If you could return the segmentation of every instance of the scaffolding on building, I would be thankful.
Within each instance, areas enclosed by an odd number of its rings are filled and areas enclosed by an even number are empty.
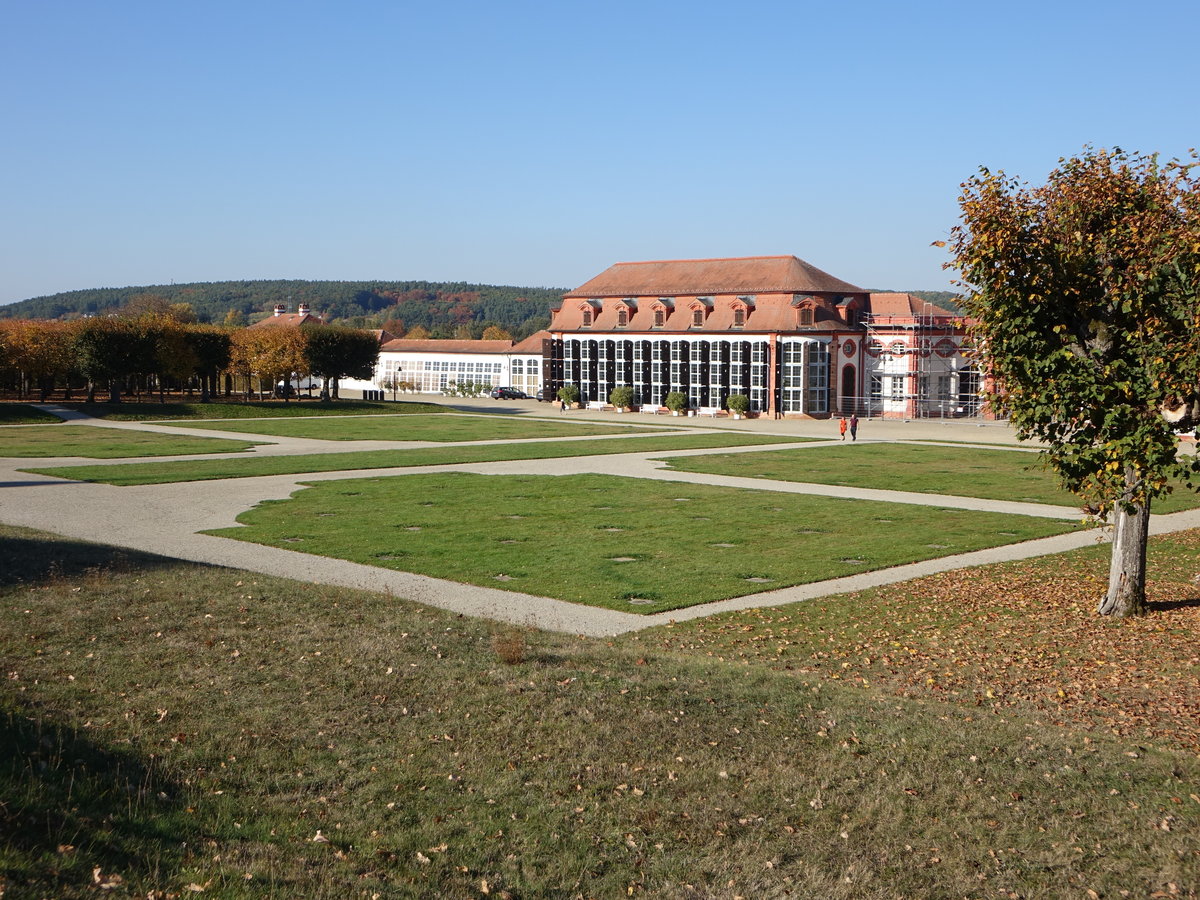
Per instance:
[[[977,369],[970,365],[954,368],[935,367],[934,362],[940,355],[937,346],[957,331],[957,317],[947,315],[925,300],[919,313],[905,316],[865,314],[861,321],[866,326],[865,347],[878,349],[871,355],[901,357],[906,361],[903,370],[863,372],[865,394],[851,399],[851,405],[857,413],[868,417],[901,414],[906,418],[947,418],[979,415],[980,409],[980,381]],[[883,381],[886,377],[889,381],[885,392]]]

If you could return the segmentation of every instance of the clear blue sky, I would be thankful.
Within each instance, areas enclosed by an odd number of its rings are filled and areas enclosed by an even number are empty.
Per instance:
[[[196,0],[4,0],[0,47],[0,303],[72,289],[228,279],[446,280],[573,288],[617,260],[791,254],[869,289],[947,289],[944,251],[931,247],[955,222],[958,185],[984,164],[1035,182],[1086,144],[1183,156],[1198,140],[1196,16],[1179,5],[1164,8],[1103,0],[984,3],[813,2],[433,2]]]

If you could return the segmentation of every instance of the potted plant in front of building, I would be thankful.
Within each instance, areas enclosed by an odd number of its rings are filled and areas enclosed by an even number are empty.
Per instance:
[[[667,394],[664,400],[664,404],[671,412],[672,416],[679,416],[687,406],[687,397],[684,393],[677,391],[672,391]]]
[[[623,413],[628,411],[632,405],[633,401],[633,389],[629,386],[617,386],[610,392],[609,403],[614,407],[618,413]]]
[[[749,398],[743,394],[731,394],[727,399],[726,405],[734,419],[739,419],[745,416],[749,408],[750,404]]]
[[[580,391],[577,385],[572,384],[568,384],[560,387],[557,393],[558,399],[569,407],[573,407],[578,404],[580,397]]]

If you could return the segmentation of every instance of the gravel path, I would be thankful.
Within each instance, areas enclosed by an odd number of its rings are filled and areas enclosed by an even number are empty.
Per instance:
[[[491,474],[575,474],[584,472],[795,493],[803,493],[1076,519],[1078,510],[1041,505],[680,472],[663,469],[662,452],[291,475],[127,487],[75,482],[18,472],[18,468],[80,461],[76,460],[0,459],[0,521],[78,539],[125,547],[191,561],[386,593],[459,613],[550,630],[594,636],[608,636],[731,610],[772,606],[903,581],[940,571],[1055,553],[1107,540],[1105,529],[1090,530],[746,596],[653,615],[619,612],[492,588],[474,586],[196,533],[236,525],[236,516],[262,501],[287,498],[305,481],[457,471]],[[859,440],[947,440],[1016,445],[1010,429],[1000,424],[877,421],[865,423]],[[688,418],[686,428],[738,426],[736,430],[831,439],[837,423],[757,420],[703,422]],[[262,436],[273,444],[240,455],[328,452],[413,446],[413,442],[335,442]],[[181,434],[247,438],[251,435],[129,422],[79,420],[79,424]],[[1200,509],[1153,518],[1153,534],[1200,527]],[[676,452],[669,455],[764,451],[788,446],[776,445]],[[599,421],[613,421],[612,413],[593,416]],[[523,415],[540,412],[534,404]]]

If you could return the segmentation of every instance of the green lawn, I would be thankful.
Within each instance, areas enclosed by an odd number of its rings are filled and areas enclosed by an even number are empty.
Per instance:
[[[753,454],[721,454],[666,459],[672,469],[715,474],[922,493],[947,494],[988,499],[1029,502],[1078,507],[1081,501],[1059,487],[1056,477],[1043,467],[1038,454],[1017,450],[995,450],[909,444],[865,443],[814,448],[757,452]],[[1200,506],[1200,496],[1181,487],[1168,497],[1154,502],[1153,511],[1162,514]]]
[[[316,483],[287,501],[265,502],[238,517],[245,526],[216,531],[219,535],[469,583],[502,588],[627,611],[655,612],[1070,531],[1074,523],[1027,517],[601,476],[492,476],[448,473]]]
[[[821,897],[836,900],[915,898],[1188,897],[1200,880],[1200,763],[1193,752],[1153,749],[1142,739],[1057,727],[1055,715],[954,703],[831,678],[743,658],[765,629],[745,631],[740,646],[662,649],[654,635],[595,640],[506,628],[375,595],[189,564],[0,527],[0,741],[0,887],[9,897],[436,898],[638,897],[693,898]],[[812,645],[812,652],[856,660],[855,636],[837,628]],[[1129,711],[1165,700],[1160,683],[1150,679]],[[1056,634],[1035,634],[1029,652],[1056,649]],[[1147,635],[1147,641],[1195,645],[1193,636]]]
[[[21,403],[0,403],[0,426],[6,425],[29,424],[53,424],[63,421],[56,416],[39,409],[32,405]]]
[[[609,440],[588,440],[500,445],[454,446],[388,451],[371,451],[236,459],[124,464],[100,466],[70,466],[25,470],[68,479],[106,483],[122,486],[270,475],[511,460],[539,459],[635,452],[648,452],[797,442],[794,438],[715,431],[685,435],[639,436]]]
[[[433,416],[377,416],[329,419],[298,419],[221,423],[218,427],[224,431],[310,439],[352,441],[359,440],[456,442],[590,436],[604,434],[619,434],[662,430],[644,426],[563,421],[487,414],[475,415],[444,414]],[[177,423],[184,427],[213,428],[210,423]]]
[[[120,404],[58,402],[58,405],[81,412],[96,418],[131,421],[173,420],[178,418],[197,419],[238,419],[245,418],[331,416],[377,414],[401,415],[406,414],[425,414],[445,411],[446,407],[424,402],[387,402],[352,400],[340,400],[323,403],[315,400],[291,401],[257,401],[245,402],[229,401],[160,403],[150,399],[140,402],[127,399]]]
[[[257,446],[262,442],[204,437],[179,436],[67,423],[57,425],[35,426],[0,430],[0,457],[63,457],[72,456],[101,459],[130,457],[183,455],[234,452]]]

